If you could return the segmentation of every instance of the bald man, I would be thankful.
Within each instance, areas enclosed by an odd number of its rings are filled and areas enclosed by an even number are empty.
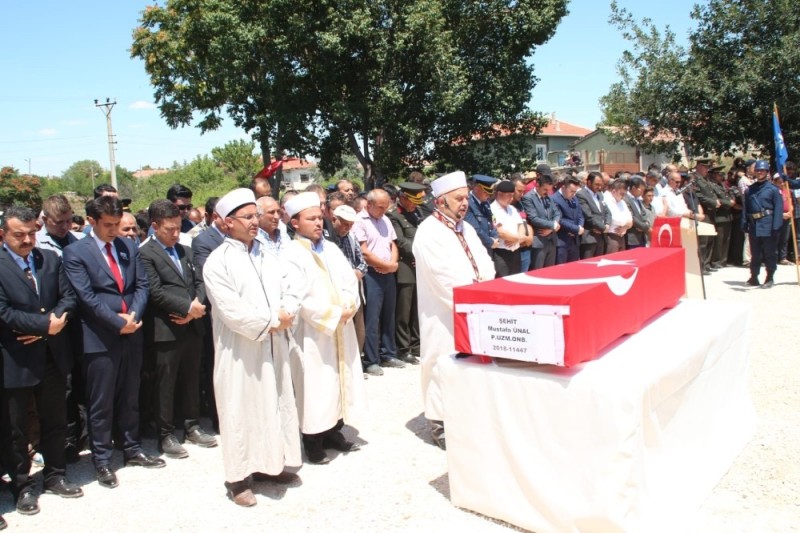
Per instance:
[[[382,189],[372,189],[367,196],[367,207],[359,213],[353,229],[354,235],[359,243],[368,268],[364,281],[366,302],[365,317],[366,336],[364,349],[365,373],[378,376],[383,374],[382,366],[400,368],[406,365],[397,358],[395,334],[396,280],[395,274],[399,265],[399,253],[396,243],[397,237],[393,226],[386,213],[391,204],[389,194]]]

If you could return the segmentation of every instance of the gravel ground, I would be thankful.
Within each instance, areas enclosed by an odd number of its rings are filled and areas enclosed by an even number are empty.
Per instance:
[[[275,531],[429,531],[437,529],[472,531],[505,531],[518,529],[455,507],[449,501],[446,455],[429,441],[422,413],[418,366],[387,370],[385,376],[367,380],[371,417],[357,433],[349,427],[345,431],[367,444],[360,451],[338,456],[328,466],[306,465],[299,472],[302,482],[288,488],[268,483],[256,483],[257,506],[243,509],[226,499],[220,449],[203,449],[187,444],[189,459],[169,460],[165,469],[122,468],[121,456],[116,452],[113,464],[121,485],[112,491],[96,484],[88,452],[68,470],[69,478],[83,486],[85,497],[71,501],[47,494],[40,497],[41,514],[24,517],[15,512],[10,494],[4,490],[0,496],[0,511],[9,523],[9,530],[126,531],[270,530]],[[767,290],[746,287],[747,270],[729,267],[706,278],[708,299],[746,301],[752,305],[750,390],[758,413],[757,433],[693,519],[696,532],[771,532],[800,531],[800,395],[797,378],[800,367],[800,351],[796,347],[792,307],[799,295],[795,267],[782,265],[777,272],[775,288]],[[156,442],[145,440],[146,451],[156,453]]]

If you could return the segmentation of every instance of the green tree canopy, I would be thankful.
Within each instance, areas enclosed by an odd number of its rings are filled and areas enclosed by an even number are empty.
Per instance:
[[[634,48],[624,53],[619,65],[621,78],[600,101],[604,112],[604,124],[619,127],[618,133],[624,140],[658,150],[684,142],[693,154],[712,153],[723,154],[753,146],[769,153],[774,151],[771,119],[774,102],[780,107],[783,134],[791,156],[800,148],[800,12],[793,0],[709,0],[707,4],[696,6],[690,15],[698,24],[690,33],[687,47],[679,46],[670,28],[661,31],[652,20],[635,21],[631,13],[612,3],[611,22],[617,25]]]
[[[22,204],[37,209],[41,206],[41,199],[40,195],[41,183],[41,177],[30,175],[20,175],[16,168],[8,166],[0,168],[0,206],[8,206],[14,204]]]
[[[378,0],[366,3],[346,0],[167,0],[166,6],[146,9],[134,34],[132,56],[142,59],[155,89],[155,99],[167,123],[173,127],[189,125],[199,116],[198,126],[205,132],[219,127],[224,112],[258,142],[265,161],[286,151],[299,155],[316,154],[327,171],[341,167],[343,153],[356,155],[368,181],[418,163],[459,139],[490,130],[495,124],[518,130],[527,124],[526,102],[535,83],[530,57],[535,47],[547,41],[566,12],[566,0],[485,0],[479,3],[456,0]]]

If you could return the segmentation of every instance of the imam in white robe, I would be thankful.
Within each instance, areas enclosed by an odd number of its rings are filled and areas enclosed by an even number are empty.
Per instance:
[[[418,311],[420,328],[422,389],[426,419],[440,421],[444,420],[440,382],[436,366],[438,358],[452,355],[455,351],[453,328],[453,288],[473,283],[477,279],[472,265],[456,234],[434,216],[429,216],[419,225],[412,248],[416,264]],[[478,281],[494,280],[495,272],[494,264],[472,226],[462,222],[461,226],[466,241],[477,265],[479,273]]]
[[[291,363],[301,430],[305,434],[312,435],[321,433],[334,427],[340,418],[353,427],[363,419],[366,403],[363,373],[355,327],[352,318],[344,324],[339,323],[345,307],[358,308],[360,302],[358,281],[349,262],[339,248],[323,238],[313,252],[310,240],[297,237],[282,250],[281,258],[293,272],[306,279],[306,291],[300,303],[300,309],[292,331],[300,357],[292,357]]]
[[[256,242],[250,253],[241,241],[226,238],[224,242],[210,254],[203,268],[203,275],[212,310],[215,361],[213,377],[220,428],[220,437],[226,480],[232,482],[240,481],[257,472],[274,475],[282,473],[284,467],[302,465],[299,429],[289,362],[289,344],[287,331],[268,333],[279,324],[278,312],[281,307],[291,314],[296,313],[299,306],[299,296],[304,290],[301,279],[297,285],[289,282],[289,273],[276,257]]]

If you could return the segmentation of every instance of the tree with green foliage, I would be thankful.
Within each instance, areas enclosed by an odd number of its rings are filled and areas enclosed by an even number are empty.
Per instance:
[[[694,155],[706,153],[726,154],[736,149],[743,150],[753,147],[773,153],[772,111],[774,102],[779,106],[784,136],[790,155],[800,149],[800,87],[797,74],[800,70],[800,11],[793,0],[709,0],[707,4],[695,6],[690,16],[699,25],[689,33],[688,47],[679,46],[670,28],[662,30],[651,20],[635,21],[631,13],[612,2],[611,20],[631,43],[634,50],[625,52],[619,64],[621,78],[601,100],[605,125],[619,126],[617,137],[651,150],[674,148],[682,141]]]
[[[0,206],[8,206],[14,204],[19,204],[28,206],[37,209],[41,206],[41,198],[40,194],[41,184],[41,177],[30,175],[20,175],[16,168],[8,166],[0,168]]]
[[[211,150],[212,157],[217,165],[222,168],[226,175],[235,178],[237,183],[243,187],[248,186],[251,179],[262,167],[259,157],[254,153],[255,147],[255,143],[241,140],[227,142],[223,147],[216,147]]]
[[[480,3],[446,0],[373,1],[368,3],[344,0],[167,0],[164,7],[147,7],[134,34],[132,56],[142,59],[155,89],[155,99],[167,123],[173,127],[188,125],[199,115],[198,126],[205,132],[219,127],[224,112],[259,143],[264,161],[288,153],[317,155],[327,173],[341,167],[345,153],[355,154],[369,183],[430,158],[436,151],[477,133],[482,135],[498,125],[516,131],[529,123],[525,106],[535,82],[530,57],[535,47],[547,41],[566,12],[566,0],[486,0]]]

